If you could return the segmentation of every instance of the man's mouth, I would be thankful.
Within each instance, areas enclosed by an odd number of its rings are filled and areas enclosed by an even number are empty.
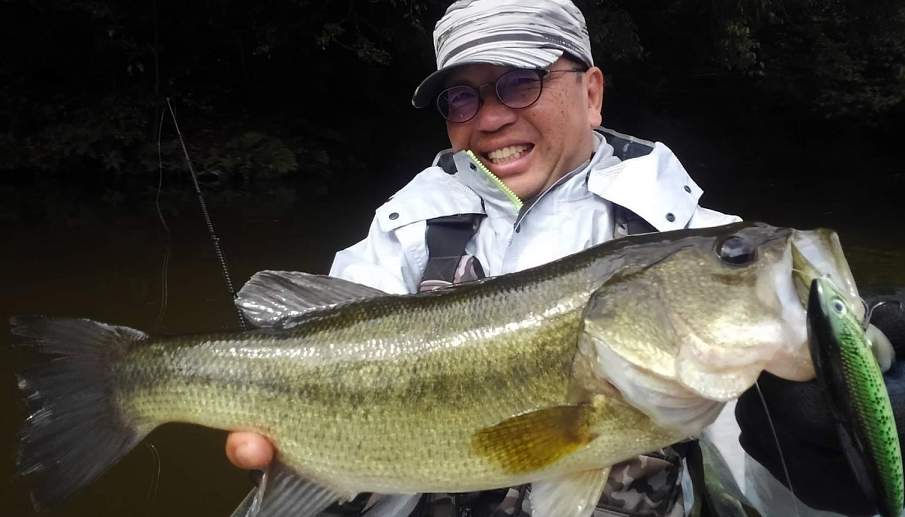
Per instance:
[[[533,144],[519,144],[517,145],[509,146],[486,153],[484,155],[493,165],[502,165],[516,160],[529,152],[533,148]]]

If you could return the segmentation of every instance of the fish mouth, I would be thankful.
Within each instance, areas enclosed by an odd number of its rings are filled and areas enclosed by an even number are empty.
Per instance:
[[[792,257],[792,276],[796,294],[802,307],[807,308],[811,287],[815,279],[826,279],[832,281],[860,321],[864,319],[865,311],[848,263],[842,250],[838,235],[833,230],[819,229],[811,231],[794,231],[790,245]]]
[[[807,231],[793,230],[787,250],[787,257],[783,270],[777,271],[773,281],[780,301],[782,316],[786,326],[789,344],[779,348],[774,356],[765,366],[765,370],[784,379],[794,381],[808,381],[816,376],[809,352],[806,321],[810,291],[815,278],[831,281],[859,320],[863,321],[865,310],[837,234],[827,228]]]

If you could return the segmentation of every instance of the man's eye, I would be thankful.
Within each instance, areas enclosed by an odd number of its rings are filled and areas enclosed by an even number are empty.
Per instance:
[[[466,92],[465,91],[461,92],[451,93],[448,101],[451,108],[461,107],[470,103],[475,100],[475,95],[471,92]]]
[[[537,78],[523,77],[515,78],[510,84],[511,86],[520,87],[525,87],[529,88],[532,87],[536,87],[540,82]]]

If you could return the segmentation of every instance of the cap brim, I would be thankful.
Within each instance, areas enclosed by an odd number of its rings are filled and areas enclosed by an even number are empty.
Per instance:
[[[419,84],[414,93],[412,103],[415,108],[422,108],[432,104],[434,100],[445,87],[447,75],[453,70],[461,66],[472,64],[486,64],[519,68],[545,68],[549,66],[563,55],[563,50],[552,48],[531,48],[527,49],[509,48],[502,52],[498,49],[486,50],[479,50],[432,73]]]
[[[423,108],[431,105],[438,95],[443,91],[445,84],[445,80],[448,74],[457,67],[473,63],[458,63],[436,71],[431,74],[421,82],[414,92],[412,99],[412,103],[415,108]]]

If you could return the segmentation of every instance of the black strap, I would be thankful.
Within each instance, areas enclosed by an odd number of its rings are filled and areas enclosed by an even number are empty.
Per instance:
[[[454,283],[456,270],[461,259],[465,254],[465,247],[476,232],[483,214],[458,214],[431,219],[427,221],[426,240],[429,256],[428,261],[421,279],[420,290],[429,290]],[[656,228],[628,208],[614,204],[614,216],[617,232],[623,235],[633,235],[656,232]]]
[[[428,261],[421,279],[422,290],[434,288],[444,285],[451,285],[454,281],[456,270],[461,259],[465,252],[465,247],[477,230],[483,214],[458,214],[431,219],[427,221],[426,242],[429,254]]]
[[[437,161],[437,165],[441,167],[447,174],[452,175],[456,174],[457,172],[454,159],[454,153],[450,151],[442,152]]]
[[[614,220],[616,227],[617,234],[626,235],[635,235],[649,233],[653,233],[658,230],[636,213],[625,207],[614,203]]]

